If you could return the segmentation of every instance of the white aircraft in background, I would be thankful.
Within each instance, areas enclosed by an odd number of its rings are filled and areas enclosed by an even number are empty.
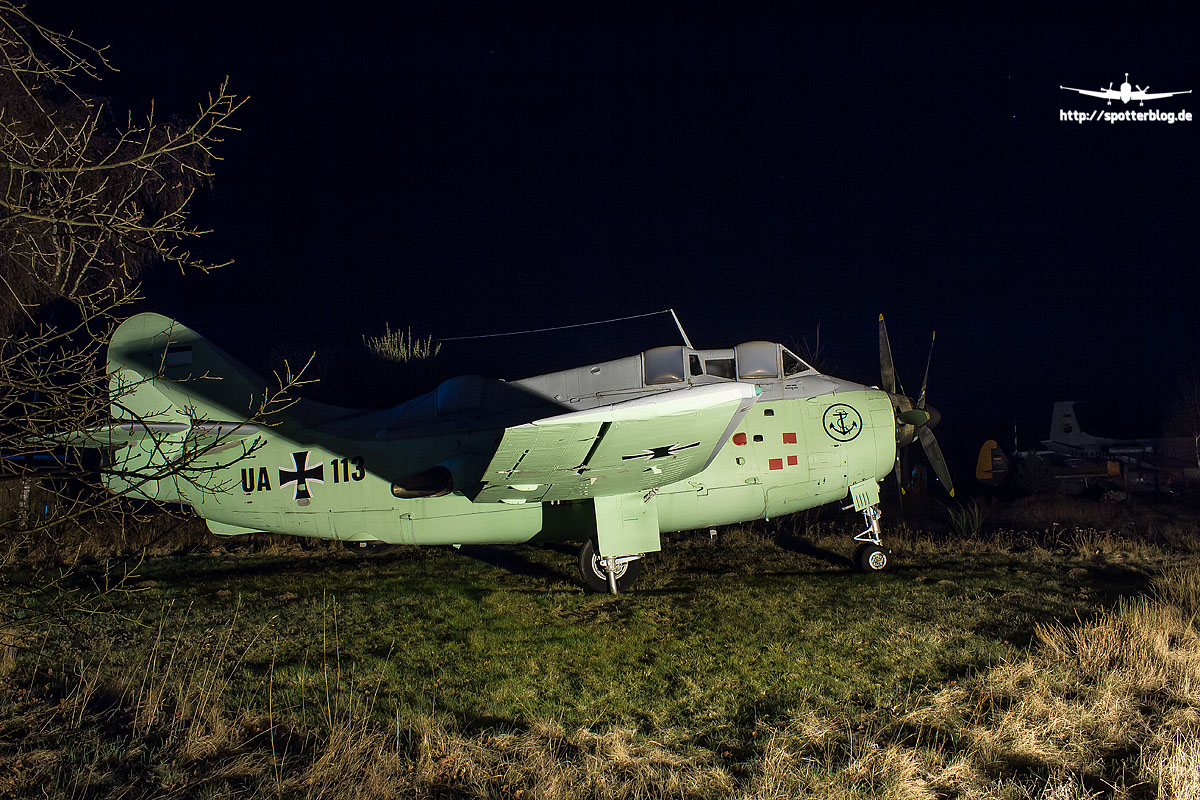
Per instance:
[[[1108,88],[1095,91],[1077,89],[1060,85],[1060,89],[1078,92],[1078,93],[1107,100],[1107,104],[1111,105],[1113,99],[1120,99],[1123,104],[1127,104],[1131,100],[1138,100],[1140,105],[1144,105],[1144,100],[1154,100],[1182,94],[1191,93],[1191,90],[1176,92],[1154,93],[1148,93],[1149,86],[1143,88],[1139,86],[1134,90],[1128,80],[1129,73],[1125,72],[1125,80],[1121,85],[1119,90],[1113,90],[1111,80]]]

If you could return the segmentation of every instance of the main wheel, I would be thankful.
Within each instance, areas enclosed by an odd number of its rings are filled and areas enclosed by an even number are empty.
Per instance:
[[[595,540],[589,540],[580,547],[579,560],[580,574],[587,590],[598,593],[607,593],[609,589],[608,575],[599,555]],[[643,569],[640,559],[619,564],[614,572],[619,593],[631,589]]]
[[[853,558],[854,564],[857,569],[864,572],[877,572],[887,569],[891,561],[891,550],[871,543],[865,543],[856,548]]]

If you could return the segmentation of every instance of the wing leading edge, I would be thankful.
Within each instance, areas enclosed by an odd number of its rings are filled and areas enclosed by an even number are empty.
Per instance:
[[[1111,89],[1095,91],[1074,88],[1060,85],[1060,89],[1072,91],[1085,95],[1105,99],[1120,99],[1120,92]]]
[[[1132,93],[1131,99],[1146,100],[1161,99],[1184,94],[1191,93],[1191,89],[1178,92],[1150,93],[1143,91]]]
[[[759,388],[751,384],[739,383],[691,387],[588,410],[551,417],[507,429],[483,475],[481,489],[472,499],[476,502],[542,502],[574,500],[647,491],[690,477],[705,469],[758,398]]]

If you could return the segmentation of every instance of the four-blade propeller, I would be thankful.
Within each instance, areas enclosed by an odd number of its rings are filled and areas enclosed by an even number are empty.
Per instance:
[[[941,416],[935,408],[926,404],[926,394],[933,347],[932,341],[920,392],[915,403],[904,392],[897,379],[889,340],[883,315],[879,315],[879,329],[881,376],[881,388],[891,396],[897,423],[897,456],[895,470],[897,485],[903,494],[899,449],[918,439],[937,477],[953,498],[954,490],[945,459],[932,430],[940,421]]]

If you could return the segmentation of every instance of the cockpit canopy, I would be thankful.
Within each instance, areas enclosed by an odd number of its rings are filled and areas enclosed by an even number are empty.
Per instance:
[[[704,350],[678,345],[653,348],[624,358],[531,377],[511,382],[511,386],[562,406],[578,409],[590,408],[599,403],[616,403],[639,395],[689,386],[734,381],[750,382],[762,386],[762,397],[783,396],[784,391],[796,378],[820,375],[817,371],[779,343],[752,341],[730,348]],[[452,405],[439,400],[439,407]]]
[[[753,341],[740,344],[733,349],[697,350],[678,345],[654,348],[643,352],[644,382],[646,386],[662,386],[681,383],[685,381],[706,382],[704,378],[723,380],[766,381],[788,378],[817,371],[781,344],[763,341]]]

